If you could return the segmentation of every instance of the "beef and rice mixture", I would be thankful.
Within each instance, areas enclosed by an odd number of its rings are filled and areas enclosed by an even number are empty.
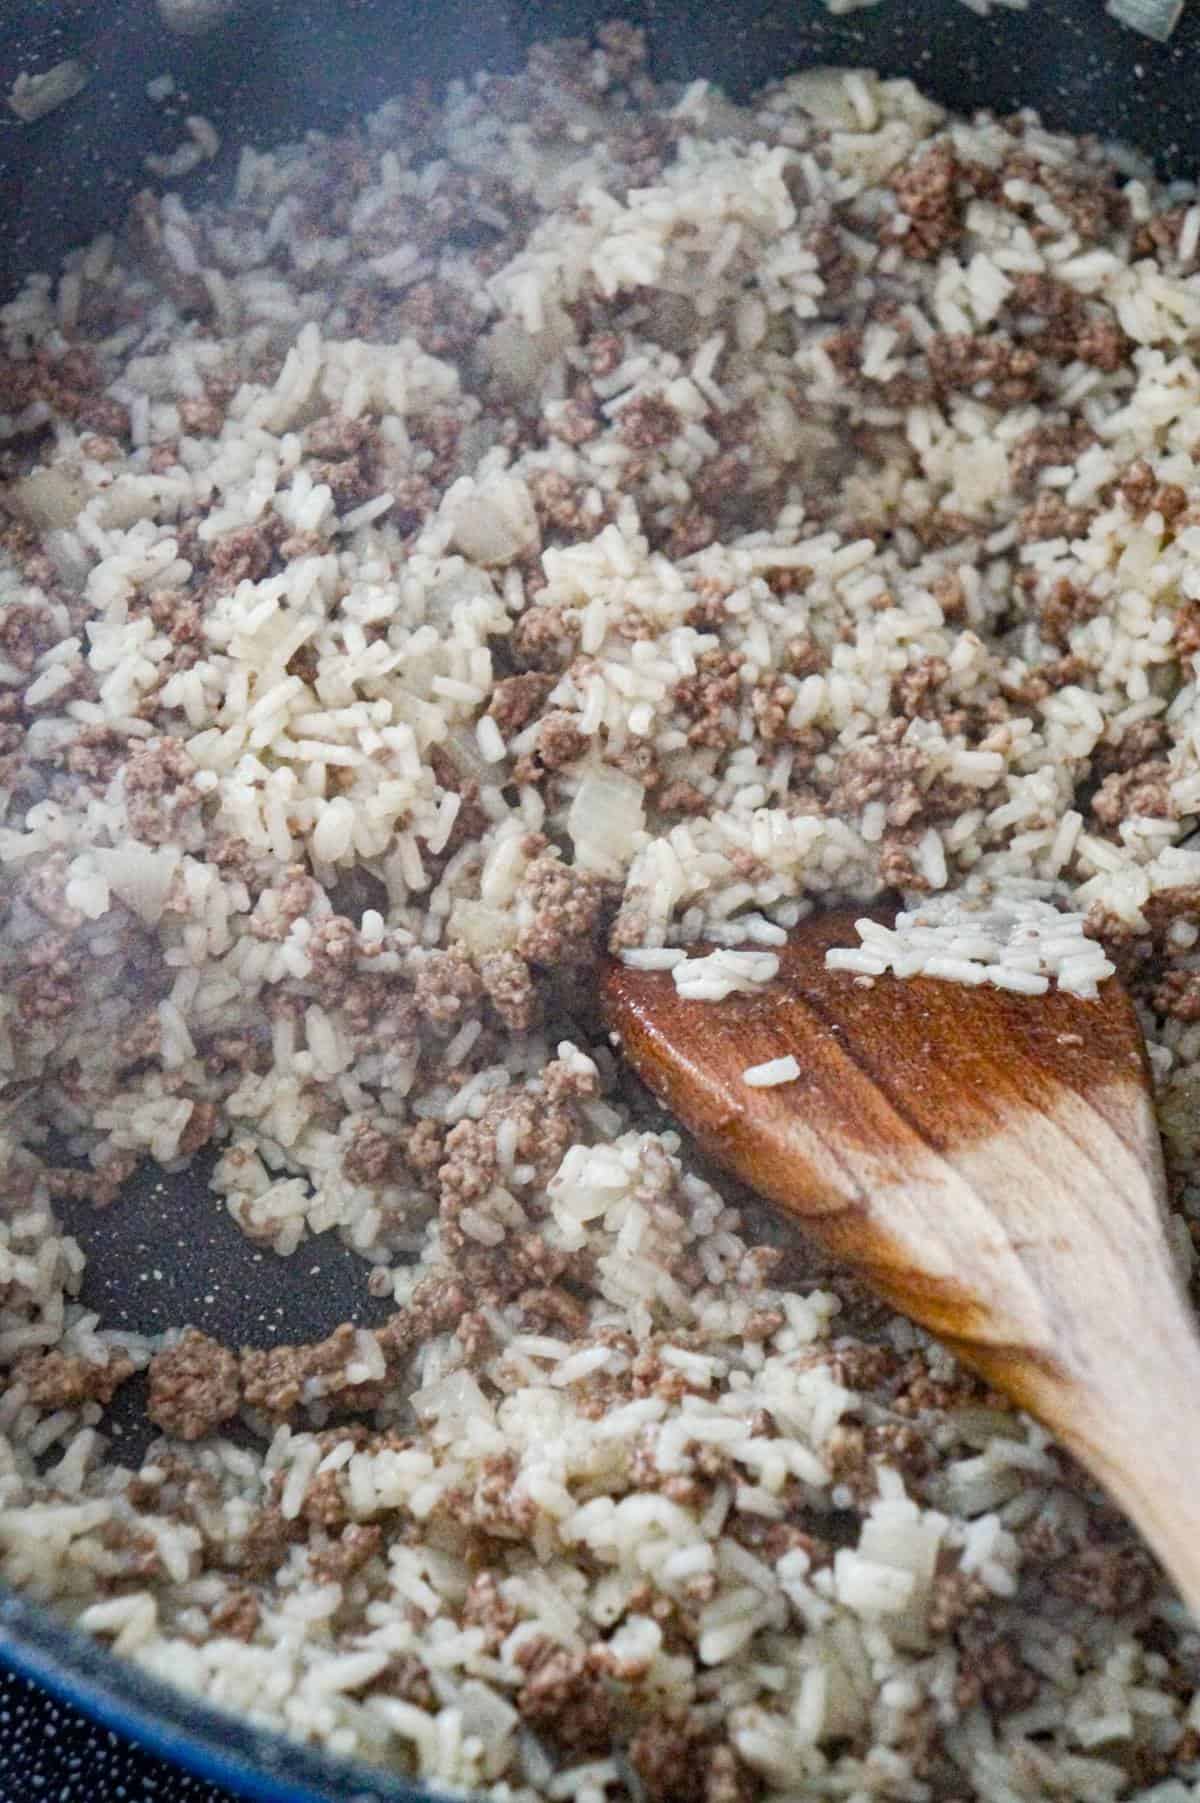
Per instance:
[[[0,693],[4,1167],[0,1238],[0,1572],[157,1673],[332,1749],[505,1798],[750,1803],[757,1799],[1186,1798],[1200,1765],[1200,1640],[1135,1536],[1037,1427],[706,1176],[620,1069],[587,1000],[601,952],[697,941],[765,948],[822,898],[920,899],[973,882],[1080,910],[1142,1005],[1159,1085],[1182,1261],[1200,1224],[1200,850],[1195,656],[1200,648],[1200,205],[1092,142],[1048,136],[1032,117],[951,121],[906,83],[810,71],[736,107],[710,88],[654,89],[633,31],[537,50],[526,73],[393,104],[347,136],[243,159],[233,200],[219,209],[147,192],[120,230],[29,285],[4,314]],[[53,1215],[64,1189],[112,1204],[139,1160],[175,1169],[198,1154],[243,1231],[304,1268],[319,1234],[348,1240],[386,1325],[267,1351],[215,1343],[198,1319],[153,1342],[113,1332],[78,1303],[84,1256]],[[138,1470],[107,1449],[106,1407],[145,1366],[157,1441]]]

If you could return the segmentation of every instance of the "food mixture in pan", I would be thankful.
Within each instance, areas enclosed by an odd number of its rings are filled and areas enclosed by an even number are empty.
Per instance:
[[[227,206],[142,195],[123,229],[31,283],[4,313],[0,715],[4,1159],[0,1211],[0,1575],[178,1684],[337,1751],[499,1797],[692,1803],[793,1799],[1184,1799],[1200,1766],[1200,1639],[1132,1531],[1042,1432],[709,1174],[619,1067],[588,1000],[600,954],[718,944],[697,1008],[824,899],[889,897],[913,909],[971,884],[1003,909],[1043,900],[1079,913],[1143,1006],[1166,1134],[1179,1258],[1188,1265],[1200,1212],[1200,850],[1195,656],[1200,648],[1200,203],[1094,142],[1048,135],[1033,118],[951,120],[904,82],[808,71],[738,106],[704,84],[656,90],[634,31],[535,50],[526,73],[396,102],[345,137],[244,158]],[[198,1319],[152,1341],[113,1331],[77,1301],[85,1259],[54,1218],[64,1193],[112,1205],[140,1160],[176,1169],[198,1155],[242,1230],[302,1272],[320,1234],[348,1240],[386,1325],[277,1348],[218,1344]],[[145,1366],[157,1440],[137,1470],[105,1438],[112,1396]]]

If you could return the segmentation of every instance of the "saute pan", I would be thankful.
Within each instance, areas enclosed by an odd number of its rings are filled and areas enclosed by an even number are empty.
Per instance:
[[[146,94],[146,82],[167,72],[221,135],[222,152],[183,186],[188,202],[226,191],[241,144],[276,144],[313,129],[332,131],[418,80],[438,86],[482,67],[511,70],[533,40],[583,34],[615,16],[646,27],[655,75],[671,82],[706,76],[741,96],[790,69],[824,63],[870,66],[912,79],[954,110],[1035,108],[1056,128],[1121,140],[1149,155],[1166,177],[1192,177],[1200,161],[1200,6],[1189,7],[1166,43],[1137,35],[1105,12],[1103,0],[1033,0],[1026,12],[1000,7],[985,19],[957,0],[891,0],[833,18],[817,0],[392,0],[238,0],[223,24],[190,35],[169,29],[153,0],[6,0],[0,11],[0,95],[8,95],[18,75],[77,57],[92,72],[88,87],[63,108],[24,124],[0,104],[0,290],[6,298],[29,271],[52,270],[64,251],[118,222],[130,196],[145,183],[142,156],[172,149],[172,127]],[[203,1167],[170,1178],[146,1166],[122,1206],[98,1212],[76,1203],[65,1220],[88,1254],[84,1299],[110,1325],[151,1333],[189,1319],[224,1339],[317,1338],[354,1313],[364,1318],[361,1265],[338,1246],[299,1272],[257,1251],[212,1201]],[[0,1662],[185,1767],[265,1803],[314,1803],[314,1799],[416,1799],[428,1791],[335,1762],[203,1706],[155,1681],[19,1597],[0,1591]],[[137,1456],[137,1422],[117,1420],[123,1453]]]

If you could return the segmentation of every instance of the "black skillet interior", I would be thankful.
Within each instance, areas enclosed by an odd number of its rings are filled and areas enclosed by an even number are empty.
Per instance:
[[[1125,140],[1151,156],[1166,176],[1190,176],[1200,160],[1200,4],[1192,4],[1167,46],[1135,36],[1106,14],[1102,0],[1034,0],[1030,13],[1000,8],[984,21],[955,0],[896,0],[834,18],[815,0],[502,0],[243,0],[228,23],[210,35],[188,38],[167,31],[152,0],[6,0],[0,11],[0,95],[19,75],[77,56],[93,71],[89,88],[62,110],[23,126],[0,104],[0,296],[31,270],[50,270],[65,250],[119,221],[127,197],[145,183],[142,155],[175,147],[186,112],[208,116],[223,136],[221,156],[183,187],[189,201],[226,190],[240,143],[275,143],[314,129],[331,131],[420,79],[435,85],[482,67],[512,69],[533,40],[587,31],[616,16],[646,26],[655,74],[668,81],[710,77],[741,97],[788,69],[825,62],[874,67],[910,78],[957,110],[1037,108],[1053,126]],[[200,1168],[175,1176],[144,1168],[120,1203],[100,1213],[78,1205],[67,1220],[89,1254],[85,1299],[113,1323],[150,1331],[189,1320],[227,1338],[256,1342],[317,1337],[350,1315],[371,1319],[362,1264],[327,1236],[285,1262],[252,1247],[217,1206]],[[329,1765],[314,1755],[205,1710],[146,1678],[20,1600],[0,1593],[0,1657],[112,1725],[131,1731],[187,1765],[265,1800],[415,1794]],[[146,96],[147,80],[172,73],[179,99],[164,108]],[[118,1425],[125,1456],[135,1455],[140,1435],[135,1399]]]

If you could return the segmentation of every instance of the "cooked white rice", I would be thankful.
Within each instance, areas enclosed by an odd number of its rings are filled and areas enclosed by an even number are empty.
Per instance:
[[[752,992],[771,982],[778,973],[779,959],[775,953],[719,949],[706,955],[676,961],[670,966],[673,982],[680,995],[693,1000],[720,1001],[730,994],[745,991]]]
[[[781,937],[823,901],[898,896],[911,922],[886,954],[1057,981],[1117,961],[1144,1011],[1172,1164],[1172,1222],[1186,1264],[1200,1215],[1200,874],[1195,659],[1200,646],[1200,207],[1194,194],[1022,118],[950,120],[906,83],[811,69],[738,106],[707,85],[653,90],[634,34],[618,26],[591,44],[539,49],[524,75],[455,86],[440,110],[398,100],[349,136],[244,156],[228,208],[155,200],[4,310],[0,398],[7,525],[0,539],[0,1063],[5,1073],[0,1220],[0,1572],[155,1673],[304,1740],[495,1798],[681,1803],[1188,1798],[1198,1789],[1197,1637],[1133,1535],[1036,1427],[696,1166],[692,1151],[632,1094],[586,1004],[601,943],[708,995],[768,980]],[[81,1301],[85,1254],[54,1220],[55,1130],[102,1199],[145,1157],[171,1168],[211,1144],[214,1193],[263,1249],[304,1258],[333,1232],[362,1254],[364,1287],[416,1323],[400,1351],[356,1325],[275,1404],[238,1358],[229,1433],[160,1441],[135,1473],[105,1431],[104,1374],[186,1359],[187,1336],[114,1335]],[[1018,893],[1086,918],[1088,937],[1019,961],[1006,899]],[[993,896],[986,947],[939,910],[970,881]]]
[[[6,98],[10,109],[22,123],[31,123],[66,104],[83,90],[91,79],[90,71],[78,59],[67,59],[45,70],[34,73],[23,71],[17,75]]]
[[[1158,41],[1166,41],[1174,31],[1183,11],[1183,0],[1107,0],[1107,11],[1130,28]],[[961,0],[963,4],[980,17],[988,17],[994,7],[1025,10],[1030,0]],[[836,16],[850,13],[880,4],[883,0],[823,0],[826,10]]]
[[[749,1087],[774,1087],[797,1080],[800,1075],[800,1067],[794,1055],[788,1054],[779,1058],[748,1067],[743,1071],[743,1080]]]
[[[899,912],[891,928],[869,917],[856,922],[861,948],[835,948],[826,953],[826,966],[871,977],[890,971],[903,978],[924,975],[974,985],[985,984],[1033,996],[1045,993],[1052,986],[1088,998],[1097,997],[1099,984],[1115,973],[1101,945],[1085,935],[1085,915],[1057,910],[1051,902],[1018,893],[985,900],[966,891],[930,898],[915,910]]]
[[[1013,10],[1025,10],[1029,4],[1029,0],[961,0],[962,4],[980,17],[988,17],[994,7],[1005,8]],[[835,16],[852,12],[881,4],[883,0],[823,0],[826,10]]]

